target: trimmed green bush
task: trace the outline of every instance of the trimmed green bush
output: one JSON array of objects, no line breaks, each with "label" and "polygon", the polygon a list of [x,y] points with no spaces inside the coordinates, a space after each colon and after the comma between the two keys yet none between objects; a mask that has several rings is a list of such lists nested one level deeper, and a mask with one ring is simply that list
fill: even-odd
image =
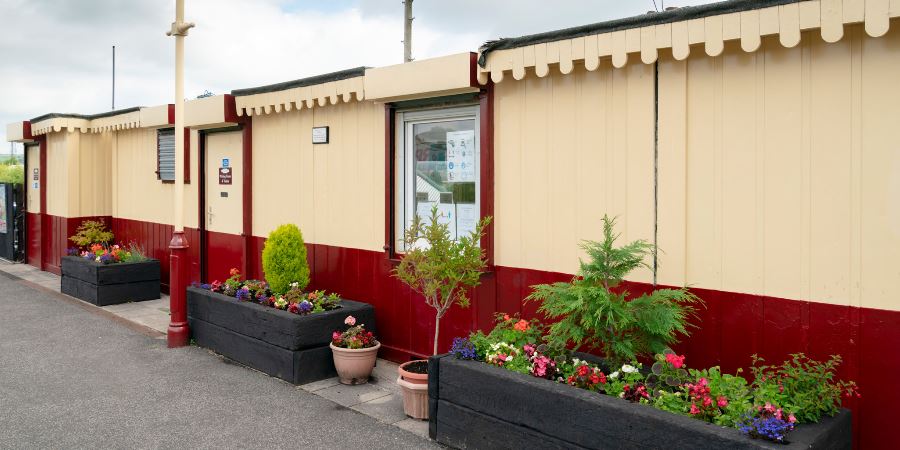
[{"label": "trimmed green bush", "polygon": [[280,226],[269,235],[263,249],[262,260],[264,275],[272,291],[278,294],[285,294],[294,282],[298,283],[298,288],[302,290],[309,284],[309,268],[307,260],[307,253],[301,231],[295,224],[285,224]]}]

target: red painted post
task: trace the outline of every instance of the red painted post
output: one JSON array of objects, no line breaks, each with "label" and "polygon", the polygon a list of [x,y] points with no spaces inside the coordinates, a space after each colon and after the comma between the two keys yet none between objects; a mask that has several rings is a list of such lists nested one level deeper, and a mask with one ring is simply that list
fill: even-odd
[{"label": "red painted post", "polygon": [[189,244],[182,231],[175,231],[169,245],[170,251],[170,321],[167,334],[168,348],[185,347],[189,341],[189,330],[187,321],[186,298],[187,276],[186,278],[188,258],[187,251]]}]

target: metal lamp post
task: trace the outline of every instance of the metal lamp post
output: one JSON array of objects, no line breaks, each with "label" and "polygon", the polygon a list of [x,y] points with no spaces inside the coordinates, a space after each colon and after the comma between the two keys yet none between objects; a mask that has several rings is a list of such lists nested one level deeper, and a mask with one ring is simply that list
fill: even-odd
[{"label": "metal lamp post", "polygon": [[188,242],[184,235],[184,99],[183,90],[184,40],[190,28],[194,27],[194,23],[184,21],[184,0],[176,0],[176,18],[166,35],[175,37],[175,141],[174,230],[169,246],[170,250],[170,322],[167,332],[168,348],[182,347],[188,344],[189,336],[186,307],[187,259]]}]

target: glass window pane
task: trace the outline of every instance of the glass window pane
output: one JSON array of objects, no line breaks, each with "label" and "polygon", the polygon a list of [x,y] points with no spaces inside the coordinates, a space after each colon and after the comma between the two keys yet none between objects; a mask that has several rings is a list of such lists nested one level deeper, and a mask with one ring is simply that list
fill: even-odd
[{"label": "glass window pane", "polygon": [[477,146],[477,121],[472,119],[416,123],[412,127],[412,148],[410,157],[414,165],[414,179],[411,184],[416,188],[411,212],[425,219],[430,217],[432,208],[437,206],[443,222],[447,224],[454,238],[472,232],[479,217],[478,190],[479,162],[479,150]]}]

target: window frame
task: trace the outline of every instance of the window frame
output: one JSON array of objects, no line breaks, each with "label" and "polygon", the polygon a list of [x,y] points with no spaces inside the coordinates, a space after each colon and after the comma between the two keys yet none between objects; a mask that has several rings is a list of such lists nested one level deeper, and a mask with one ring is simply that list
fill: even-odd
[{"label": "window frame", "polygon": [[480,111],[477,104],[462,105],[423,109],[413,109],[396,111],[394,132],[403,139],[395,139],[395,181],[394,201],[397,206],[394,211],[394,247],[397,253],[401,254],[405,252],[402,241],[402,233],[412,223],[415,213],[415,158],[410,156],[414,146],[414,125],[471,120],[475,122],[475,144],[479,151],[476,161],[476,170],[478,175],[475,182],[476,195],[475,204],[481,217],[481,182],[482,177],[480,155],[481,151],[480,142]]},{"label": "window frame", "polygon": [[487,85],[481,86],[479,90],[468,95],[467,99],[459,100],[460,96],[428,99],[408,102],[417,104],[413,107],[403,108],[405,102],[385,104],[385,241],[383,249],[386,257],[392,264],[397,264],[403,256],[396,245],[397,238],[396,210],[405,206],[396,204],[397,189],[403,187],[397,176],[396,152],[398,121],[402,131],[402,121],[398,120],[398,112],[452,109],[460,107],[477,107],[477,128],[476,139],[479,143],[480,159],[479,157],[478,198],[480,219],[489,216],[494,218],[487,227],[480,243],[487,260],[486,273],[494,273],[494,226],[496,219],[494,212],[494,164],[493,111],[494,89],[493,83],[489,81]]}]

